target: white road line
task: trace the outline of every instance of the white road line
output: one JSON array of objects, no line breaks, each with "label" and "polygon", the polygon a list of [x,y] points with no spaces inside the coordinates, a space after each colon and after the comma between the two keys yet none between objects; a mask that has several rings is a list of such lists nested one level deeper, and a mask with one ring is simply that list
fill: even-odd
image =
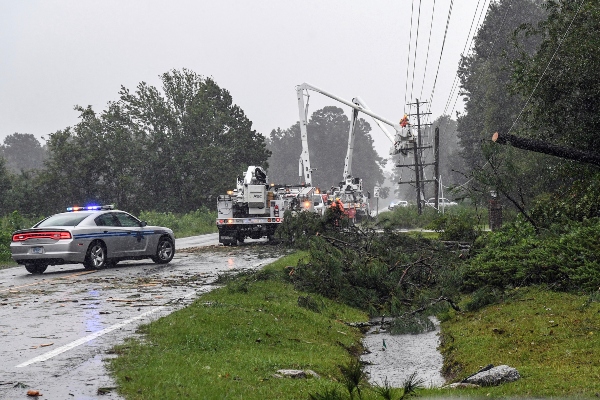
[{"label": "white road line", "polygon": [[[149,315],[162,310],[167,306],[161,306],[129,319],[121,322],[72,342],[68,344],[29,360],[16,366],[16,368],[21,368],[37,362],[44,361],[63,353],[83,344],[88,342],[122,327],[133,322],[141,319]],[[200,293],[193,291],[192,292],[184,296],[184,298],[188,298]],[[206,288],[209,290],[202,290],[199,292],[209,291],[211,288]]]},{"label": "white road line", "polygon": [[165,306],[160,306],[137,316],[121,322],[104,329],[96,332],[72,342],[68,344],[29,360],[16,366],[16,368],[22,368],[37,362],[44,361],[70,350],[74,348],[120,328],[124,326],[161,310],[165,308]]}]

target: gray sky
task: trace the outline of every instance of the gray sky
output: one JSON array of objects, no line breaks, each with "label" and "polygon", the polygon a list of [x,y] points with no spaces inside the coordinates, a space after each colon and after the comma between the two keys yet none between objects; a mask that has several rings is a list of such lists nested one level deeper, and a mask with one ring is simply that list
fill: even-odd
[{"label": "gray sky", "polygon": [[[374,112],[392,121],[398,121],[407,110],[404,102],[430,100],[448,14],[449,0],[301,0],[236,0],[169,0],[0,0],[0,142],[11,133],[31,133],[40,137],[77,123],[78,114],[72,107],[90,105],[99,113],[108,102],[117,100],[121,84],[133,90],[141,80],[160,87],[158,75],[173,69],[188,68],[201,75],[212,76],[219,85],[229,91],[260,133],[268,135],[273,128],[288,128],[299,119],[294,86],[307,82],[348,100],[359,95]],[[467,42],[473,15],[488,4],[489,0],[455,0],[431,109],[433,120],[443,113],[450,95],[460,55]],[[376,147],[381,156],[387,156],[389,141],[367,116]],[[327,105],[345,106],[315,93],[310,98],[310,113]],[[419,1],[421,13],[414,78],[413,69]],[[413,1],[415,6],[409,62],[409,42]],[[433,21],[426,73],[425,66],[430,28]],[[446,112],[452,112],[453,100]],[[457,108],[463,107],[459,98]]]}]

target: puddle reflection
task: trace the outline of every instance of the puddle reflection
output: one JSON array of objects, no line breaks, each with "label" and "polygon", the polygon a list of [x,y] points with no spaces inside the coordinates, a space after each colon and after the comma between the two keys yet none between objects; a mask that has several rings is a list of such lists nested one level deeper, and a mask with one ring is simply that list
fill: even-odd
[{"label": "puddle reflection", "polygon": [[[96,332],[102,329],[102,325],[101,323],[98,304],[94,302],[92,303],[88,303],[84,311],[84,324],[86,332]],[[98,300],[100,296],[100,292],[94,289],[87,292],[90,297],[98,298]]]}]

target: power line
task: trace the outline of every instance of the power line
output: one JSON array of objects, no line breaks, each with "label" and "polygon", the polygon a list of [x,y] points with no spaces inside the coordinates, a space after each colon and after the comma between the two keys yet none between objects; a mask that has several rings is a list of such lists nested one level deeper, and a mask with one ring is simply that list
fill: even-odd
[{"label": "power line", "polygon": [[418,41],[419,36],[420,22],[421,6],[422,2],[423,1],[419,0],[418,15],[417,22],[417,26],[415,44],[415,48],[413,60],[413,69],[410,98],[412,99],[412,95],[414,86],[414,80],[416,65],[417,52],[419,40]]},{"label": "power line", "polygon": [[433,86],[432,89],[429,102],[430,108],[432,102],[435,91],[439,70],[441,63],[442,56],[444,51],[445,44],[447,36],[448,28],[451,17],[453,5],[453,0],[451,0],[450,3],[447,19],[444,35],[437,68]]},{"label": "power line", "polygon": [[424,71],[419,98],[422,98],[422,95],[425,81],[426,77],[428,62],[428,58],[431,40],[431,35],[433,28],[433,23],[435,12],[435,0],[433,2],[433,6],[431,20],[429,32],[428,45],[426,55],[425,66]]},{"label": "power line", "polygon": [[412,27],[413,23],[414,7],[414,0],[413,1],[411,7],[411,21],[410,25],[409,42],[409,47],[407,57],[407,67],[406,74],[405,93],[404,104],[406,104],[406,99],[408,88],[408,81],[410,66],[410,58],[412,39]]},{"label": "power line", "polygon": [[[481,0],[478,0],[476,9],[472,19],[471,24],[467,38],[465,42],[465,45],[461,54],[461,56],[465,54],[468,47],[467,47],[471,39],[471,35],[479,7]],[[446,103],[444,110],[445,115],[449,105],[454,94],[455,89],[458,87],[458,70],[455,76],[450,94]],[[482,13],[480,11],[480,19]],[[483,12],[483,6],[481,10]],[[474,32],[473,36],[476,34]]]},{"label": "power line", "polygon": [[493,42],[489,52],[488,51],[487,59],[489,59],[497,41],[499,39],[501,30],[504,26],[508,13],[511,9],[512,3],[509,2],[507,8],[507,9],[502,20],[500,27],[497,32],[496,37]]},{"label": "power line", "polygon": [[513,122],[512,126],[508,131],[509,134],[517,122],[520,118],[523,112],[529,103],[533,95],[537,89],[540,83],[547,71],[551,62],[552,62],[557,53],[565,39],[575,19],[578,15],[580,11],[585,0],[581,0],[579,6],[568,27],[560,41],[557,46],[551,58],[548,62],[543,72],[526,102],[521,111],[517,117]]}]

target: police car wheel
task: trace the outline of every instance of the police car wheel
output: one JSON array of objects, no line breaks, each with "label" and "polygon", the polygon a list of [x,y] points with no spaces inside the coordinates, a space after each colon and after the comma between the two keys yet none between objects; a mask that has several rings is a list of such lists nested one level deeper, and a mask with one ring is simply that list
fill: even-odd
[{"label": "police car wheel", "polygon": [[171,240],[166,237],[162,237],[159,241],[157,247],[156,255],[151,258],[156,263],[160,264],[164,264],[168,263],[173,259],[175,251],[174,246]]},{"label": "police car wheel", "polygon": [[47,265],[33,264],[25,264],[25,266],[26,270],[32,274],[40,274],[44,273],[47,268]]},{"label": "police car wheel", "polygon": [[105,268],[107,265],[106,250],[104,245],[101,241],[96,241],[91,244],[88,249],[84,263],[84,267],[87,269],[92,269],[92,270]]}]

